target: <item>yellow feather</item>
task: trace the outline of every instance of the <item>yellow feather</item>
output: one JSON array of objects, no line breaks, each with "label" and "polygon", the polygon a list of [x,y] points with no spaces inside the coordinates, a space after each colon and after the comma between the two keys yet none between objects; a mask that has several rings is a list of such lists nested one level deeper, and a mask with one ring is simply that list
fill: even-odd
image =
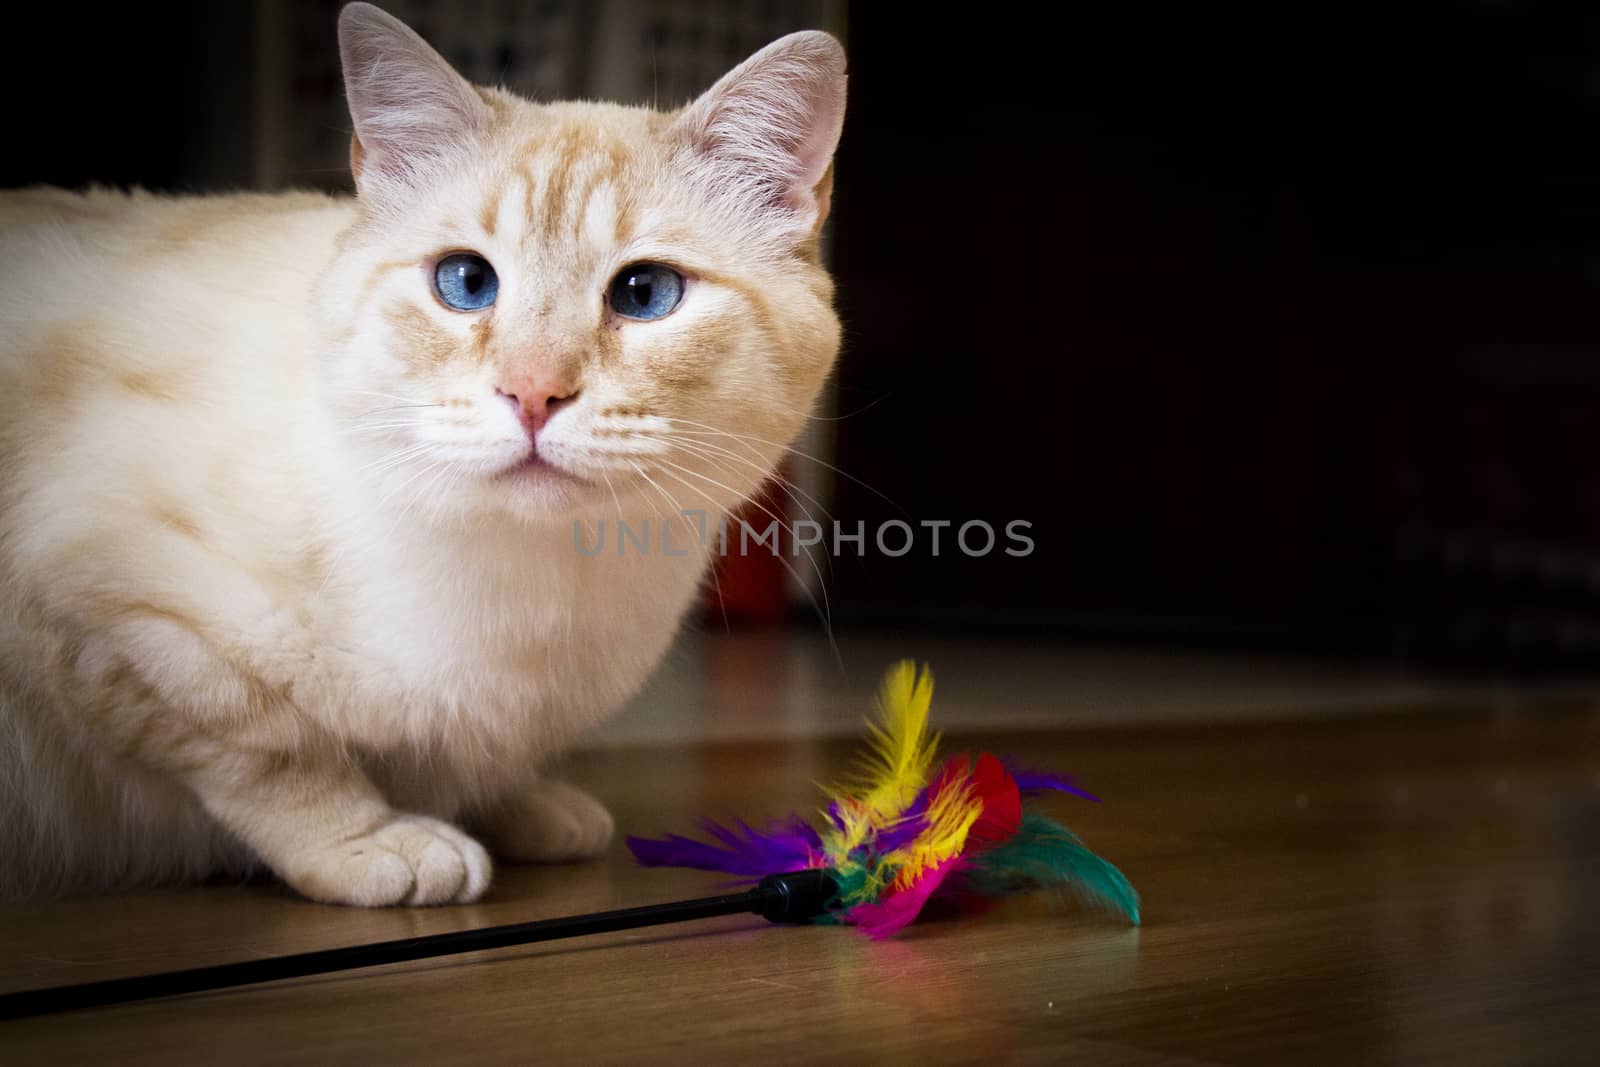
[{"label": "yellow feather", "polygon": [[983,801],[964,787],[943,790],[931,800],[926,814],[927,828],[907,845],[883,856],[882,866],[896,870],[895,883],[897,888],[905,888],[914,882],[928,869],[960,853],[972,826],[983,813]]},{"label": "yellow feather", "polygon": [[847,784],[827,790],[838,803],[844,832],[824,835],[829,855],[843,856],[900,816],[927,782],[940,736],[927,731],[933,688],[932,672],[925,666],[919,674],[913,661],[903,660],[891,667],[884,677],[877,699],[877,723],[869,720],[867,746],[857,777]]},{"label": "yellow feather", "polygon": [[830,829],[821,834],[825,851],[835,865],[842,863],[851,852],[863,843],[875,832],[876,828],[869,814],[857,800],[842,796],[836,796],[839,830]]},{"label": "yellow feather", "polygon": [[928,733],[927,727],[933,690],[932,671],[924,667],[919,676],[913,661],[903,660],[892,667],[885,676],[878,696],[877,709],[881,723],[869,723],[868,752],[865,760],[862,802],[880,822],[891,820],[901,814],[926,784],[939,738]]}]

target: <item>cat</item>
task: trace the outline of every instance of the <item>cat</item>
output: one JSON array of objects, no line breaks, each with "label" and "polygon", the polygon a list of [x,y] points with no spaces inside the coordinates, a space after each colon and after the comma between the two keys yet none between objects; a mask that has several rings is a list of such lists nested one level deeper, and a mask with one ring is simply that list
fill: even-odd
[{"label": "cat", "polygon": [[171,198],[142,192],[22,190],[0,195],[0,894],[10,900],[270,871],[311,900],[361,906],[470,902],[487,890],[493,861],[558,861],[604,852],[613,821],[598,799],[538,772],[551,756],[637,693],[705,581],[712,545],[681,539],[672,552],[581,553],[573,525],[660,520],[670,505],[705,509],[713,523],[759,487],[800,429],[839,351],[840,330],[819,248],[845,103],[844,51],[827,33],[799,32],[768,45],[678,112],[593,103],[536,103],[467,82],[407,26],[359,2],[342,9],[337,30],[351,116],[355,198],[301,194]]}]

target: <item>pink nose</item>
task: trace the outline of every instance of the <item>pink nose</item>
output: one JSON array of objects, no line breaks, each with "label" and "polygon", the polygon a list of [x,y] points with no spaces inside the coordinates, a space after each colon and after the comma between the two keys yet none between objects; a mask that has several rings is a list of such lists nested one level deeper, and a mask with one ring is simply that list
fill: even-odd
[{"label": "pink nose", "polygon": [[521,422],[531,438],[537,434],[553,414],[576,396],[577,390],[548,378],[528,377],[506,382],[496,390],[497,394],[505,398],[513,405]]}]

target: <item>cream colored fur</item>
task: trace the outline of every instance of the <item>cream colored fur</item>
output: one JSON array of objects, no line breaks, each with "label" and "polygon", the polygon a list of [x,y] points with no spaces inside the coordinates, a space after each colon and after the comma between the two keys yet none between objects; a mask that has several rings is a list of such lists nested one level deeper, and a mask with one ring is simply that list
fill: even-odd
[{"label": "cream colored fur", "polygon": [[[635,693],[662,655],[706,574],[707,551],[580,554],[572,524],[659,523],[671,504],[721,513],[758,486],[800,427],[839,345],[829,282],[815,250],[843,108],[843,55],[830,37],[800,33],[768,47],[679,116],[601,104],[536,105],[464,83],[407,29],[367,5],[351,5],[341,19],[360,199],[301,195],[171,199],[136,193],[29,190],[0,197],[0,898],[91,890],[270,869],[310,898],[359,905],[471,901],[489,886],[492,862],[474,834],[511,861],[590,856],[607,846],[612,820],[595,799],[537,773],[548,758]],[[674,265],[688,280],[682,305],[657,322],[620,320],[602,298],[617,269],[642,259]],[[431,264],[456,250],[478,251],[496,267],[502,289],[490,312],[450,311],[431,292]],[[538,434],[538,452],[564,475],[522,471],[529,439],[498,387],[532,375],[575,392]]]}]

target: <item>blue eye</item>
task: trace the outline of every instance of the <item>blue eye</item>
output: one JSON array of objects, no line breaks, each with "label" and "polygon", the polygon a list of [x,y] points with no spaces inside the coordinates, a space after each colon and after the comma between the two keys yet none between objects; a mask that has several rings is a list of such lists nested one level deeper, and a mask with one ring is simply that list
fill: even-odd
[{"label": "blue eye", "polygon": [[435,289],[441,301],[450,308],[462,311],[474,311],[493,305],[498,291],[498,277],[492,266],[481,256],[474,253],[455,253],[445,257],[438,263],[435,275]]},{"label": "blue eye", "polygon": [[662,318],[674,310],[681,300],[684,280],[679,273],[665,266],[649,263],[636,263],[623,268],[610,284],[607,295],[608,302],[614,312],[625,317],[640,320],[650,320]]}]

